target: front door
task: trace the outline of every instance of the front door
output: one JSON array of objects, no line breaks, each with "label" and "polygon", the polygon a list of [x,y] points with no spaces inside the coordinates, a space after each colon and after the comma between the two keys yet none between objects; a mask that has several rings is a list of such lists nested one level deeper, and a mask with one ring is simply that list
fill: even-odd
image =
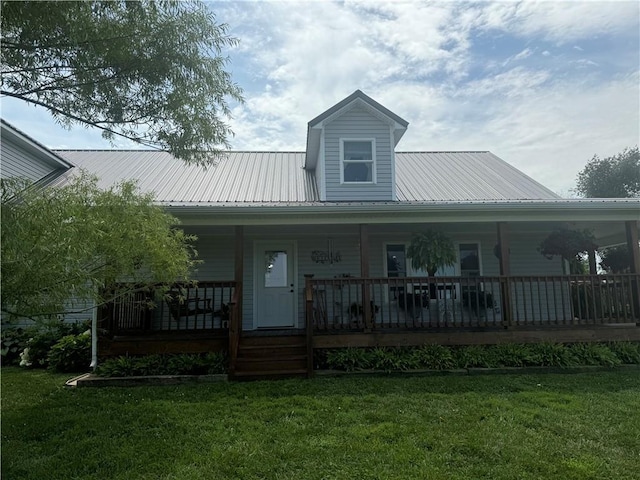
[{"label": "front door", "polygon": [[255,316],[258,328],[281,328],[294,327],[296,318],[296,298],[295,257],[294,245],[290,242],[277,242],[273,243],[257,243],[255,277],[257,298]]}]

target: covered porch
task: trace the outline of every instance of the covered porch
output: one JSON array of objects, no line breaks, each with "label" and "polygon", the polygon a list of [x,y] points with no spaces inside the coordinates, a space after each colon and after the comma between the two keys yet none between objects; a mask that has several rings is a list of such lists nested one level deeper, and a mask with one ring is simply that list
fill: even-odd
[{"label": "covered porch", "polygon": [[[638,252],[638,221],[616,220],[592,225],[608,235],[608,241],[626,243],[630,253],[631,274],[597,275],[593,254],[590,275],[565,275],[563,262],[546,260],[534,247],[558,222],[463,222],[431,225],[445,230],[455,239],[460,255],[472,250],[479,256],[478,271],[466,271],[459,260],[454,268],[431,277],[412,271],[390,270],[389,255],[398,253],[412,231],[419,230],[424,223],[377,223],[337,224],[202,226],[199,221],[185,227],[200,236],[198,248],[204,261],[197,275],[197,285],[175,287],[179,294],[171,299],[159,299],[149,292],[135,293],[100,311],[99,355],[229,351],[230,372],[239,376],[237,365],[264,363],[268,357],[277,360],[278,351],[288,351],[296,360],[296,367],[288,370],[312,372],[313,349],[353,346],[417,345],[426,343],[459,344],[550,341],[554,342],[640,340],[640,256]],[[286,338],[286,346],[279,346],[276,338]],[[275,371],[275,363],[267,371]]]}]

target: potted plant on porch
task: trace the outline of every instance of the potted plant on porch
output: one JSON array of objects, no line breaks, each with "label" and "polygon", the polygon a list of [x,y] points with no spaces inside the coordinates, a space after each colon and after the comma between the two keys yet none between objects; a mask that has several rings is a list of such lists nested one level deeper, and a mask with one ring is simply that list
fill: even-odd
[{"label": "potted plant on porch", "polygon": [[[445,234],[438,231],[428,230],[423,232],[413,234],[411,241],[407,249],[407,255],[411,260],[411,264],[414,270],[419,270],[426,271],[429,277],[433,277],[439,268],[455,264],[456,253],[453,241]],[[431,300],[438,299],[438,285],[429,283],[429,290],[428,299],[425,293],[416,296],[415,285],[413,294],[404,294],[408,296],[403,303],[410,305],[415,314],[415,306],[428,306]],[[438,315],[444,315],[447,311],[447,306],[443,299],[443,305],[438,304]]]},{"label": "potted plant on porch", "polygon": [[407,249],[407,255],[411,260],[412,267],[416,270],[422,270],[427,272],[429,276],[434,276],[438,269],[442,267],[453,265],[456,259],[456,253],[453,241],[445,234],[438,231],[429,230],[419,233],[414,233]]}]

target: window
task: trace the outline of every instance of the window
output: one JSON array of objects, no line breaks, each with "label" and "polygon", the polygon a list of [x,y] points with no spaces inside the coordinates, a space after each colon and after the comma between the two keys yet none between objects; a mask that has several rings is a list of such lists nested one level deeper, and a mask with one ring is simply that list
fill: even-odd
[{"label": "window", "polygon": [[375,143],[373,139],[364,139],[362,140],[341,140],[341,165],[342,183],[375,183]]},{"label": "window", "polygon": [[460,275],[463,277],[476,277],[480,276],[480,268],[478,244],[474,243],[467,244],[459,244],[460,262]]},{"label": "window", "polygon": [[278,287],[287,287],[287,252],[283,251],[265,251],[265,260],[266,266],[264,286],[265,288]]}]

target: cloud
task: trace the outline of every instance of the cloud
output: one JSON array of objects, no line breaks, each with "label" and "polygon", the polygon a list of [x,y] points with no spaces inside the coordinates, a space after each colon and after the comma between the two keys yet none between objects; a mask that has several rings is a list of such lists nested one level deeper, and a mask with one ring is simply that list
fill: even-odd
[{"label": "cloud", "polygon": [[[576,174],[595,153],[606,157],[638,142],[639,121],[638,74],[639,3],[635,2],[496,2],[490,3],[346,0],[314,2],[272,2],[236,1],[211,4],[219,21],[228,23],[241,43],[229,51],[234,80],[245,88],[246,104],[234,106],[231,124],[236,136],[230,140],[235,149],[258,150],[305,150],[307,122],[359,88],[411,123],[398,148],[402,150],[490,150],[558,192],[572,188]],[[64,136],[53,129],[46,143],[57,145]],[[95,139],[87,137],[85,146],[92,148]],[[33,133],[45,129],[40,125],[34,125]],[[84,129],[74,129],[82,137]]]}]

